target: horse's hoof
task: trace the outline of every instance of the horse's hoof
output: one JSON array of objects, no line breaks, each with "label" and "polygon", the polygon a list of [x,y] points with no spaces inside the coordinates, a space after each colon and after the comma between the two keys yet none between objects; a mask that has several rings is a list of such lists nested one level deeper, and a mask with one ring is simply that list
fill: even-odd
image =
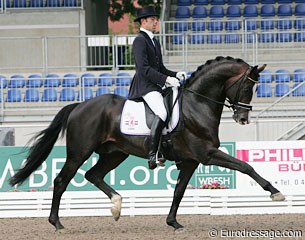
[{"label": "horse's hoof", "polygon": [[64,229],[64,227],[60,222],[58,219],[57,221],[55,220],[49,219],[49,223],[51,223],[56,229],[56,231],[63,229]]},{"label": "horse's hoof", "polygon": [[113,204],[112,209],[111,207],[111,212],[113,217],[115,221],[118,221],[121,215],[121,211],[122,197],[119,195],[118,194],[114,194],[111,199],[111,200]]},{"label": "horse's hoof", "polygon": [[283,193],[280,192],[278,192],[274,194],[270,194],[272,195],[270,196],[273,202],[274,201],[284,201],[285,200],[285,196],[281,194]]},{"label": "horse's hoof", "polygon": [[154,169],[158,166],[157,165],[156,161],[148,161],[148,165],[149,169],[153,170]]},{"label": "horse's hoof", "polygon": [[180,224],[176,221],[172,222],[167,222],[168,225],[173,227],[175,230],[176,232],[176,230],[184,228],[184,226]]},{"label": "horse's hoof", "polygon": [[120,209],[119,211],[116,207],[112,207],[111,210],[112,215],[115,221],[118,221],[121,215]]}]

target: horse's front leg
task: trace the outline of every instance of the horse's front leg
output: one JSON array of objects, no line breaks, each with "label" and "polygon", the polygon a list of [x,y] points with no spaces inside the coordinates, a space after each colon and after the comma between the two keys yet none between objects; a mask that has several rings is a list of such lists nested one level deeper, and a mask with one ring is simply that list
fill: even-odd
[{"label": "horse's front leg", "polygon": [[283,201],[286,199],[285,198],[278,189],[277,189],[269,182],[262,177],[254,170],[252,166],[247,163],[233,157],[219,150],[216,150],[211,156],[210,160],[206,163],[204,164],[209,165],[215,165],[239,171],[245,174],[246,174],[256,181],[265,191],[269,191],[271,194],[270,198],[274,201]]},{"label": "horse's front leg", "polygon": [[185,163],[183,161],[181,168],[177,181],[176,187],[175,188],[174,195],[170,211],[167,217],[167,224],[175,228],[176,229],[183,228],[183,226],[177,222],[176,217],[179,206],[184,194],[186,188],[193,173],[197,167],[199,163],[194,161],[190,161]]}]

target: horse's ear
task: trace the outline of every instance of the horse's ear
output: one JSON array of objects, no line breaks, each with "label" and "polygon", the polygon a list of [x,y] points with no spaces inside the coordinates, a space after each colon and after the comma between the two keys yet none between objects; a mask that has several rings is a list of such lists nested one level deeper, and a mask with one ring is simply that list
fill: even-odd
[{"label": "horse's ear", "polygon": [[267,64],[264,64],[258,68],[258,72],[260,72],[264,70],[266,68]]}]

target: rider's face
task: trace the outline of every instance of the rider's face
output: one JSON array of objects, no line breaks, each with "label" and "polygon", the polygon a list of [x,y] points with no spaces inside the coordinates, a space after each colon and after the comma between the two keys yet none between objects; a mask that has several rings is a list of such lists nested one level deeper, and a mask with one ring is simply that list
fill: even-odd
[{"label": "rider's face", "polygon": [[156,30],[158,23],[158,18],[154,16],[150,17],[149,17],[141,19],[141,26],[145,29],[150,31],[154,33]]}]

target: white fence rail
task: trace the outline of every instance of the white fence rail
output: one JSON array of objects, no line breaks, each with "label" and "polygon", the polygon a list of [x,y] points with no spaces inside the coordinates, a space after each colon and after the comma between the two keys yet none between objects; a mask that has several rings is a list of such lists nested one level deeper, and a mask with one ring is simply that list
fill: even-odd
[{"label": "white fence rail", "polygon": [[[272,202],[269,196],[265,194],[252,194],[242,195],[233,190],[202,190],[198,189],[194,190],[188,189],[181,203],[178,214],[207,214],[216,215],[239,214],[265,214],[288,213],[305,213],[305,194],[286,196],[286,200],[282,202]],[[49,216],[52,197],[52,192],[2,192],[0,195],[0,218],[26,217],[44,217]],[[168,214],[171,204],[173,195],[173,191],[169,190],[139,190],[137,191],[119,191],[123,198],[122,209],[122,215],[163,215]],[[110,216],[111,201],[101,192],[97,191],[92,191],[88,192],[66,192],[63,196],[60,208],[60,216]]]}]

